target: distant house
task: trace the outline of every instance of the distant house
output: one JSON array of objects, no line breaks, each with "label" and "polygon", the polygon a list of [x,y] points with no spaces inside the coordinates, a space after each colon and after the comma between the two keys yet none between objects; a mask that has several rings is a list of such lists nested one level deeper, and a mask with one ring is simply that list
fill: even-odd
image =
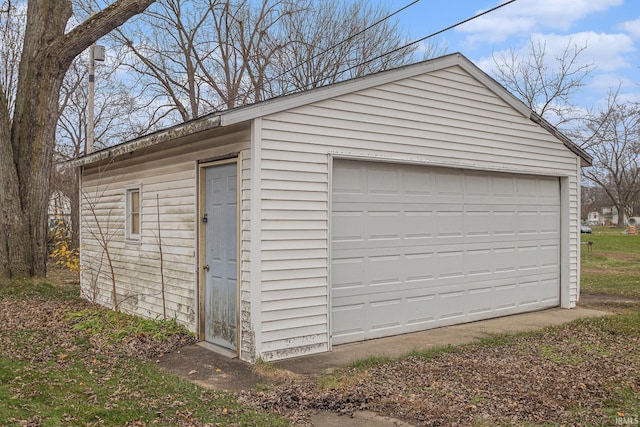
[{"label": "distant house", "polygon": [[69,198],[59,191],[55,191],[50,195],[48,210],[48,221],[50,229],[54,229],[59,221],[66,227],[70,227],[71,219],[71,203]]},{"label": "distant house", "polygon": [[595,226],[594,225],[600,226],[604,225],[605,221],[603,216],[600,212],[596,211],[592,211],[594,212],[589,212],[587,218],[587,225]]},{"label": "distant house", "polygon": [[277,359],[328,351],[335,345],[558,306],[573,308],[579,299],[580,267],[580,170],[592,159],[459,53],[207,116],[91,154],[69,163],[81,170],[83,199],[81,209],[82,285],[87,295],[106,305],[111,305],[110,281],[98,226],[107,236],[122,308],[152,318],[162,315],[161,283],[164,279],[167,312],[217,349],[247,361]]},{"label": "distant house", "polygon": [[[617,225],[618,223],[619,217],[617,209],[615,206],[611,206],[607,207],[602,207],[602,215],[604,223],[610,225]],[[623,223],[626,224],[627,220],[626,214],[623,219]]]}]

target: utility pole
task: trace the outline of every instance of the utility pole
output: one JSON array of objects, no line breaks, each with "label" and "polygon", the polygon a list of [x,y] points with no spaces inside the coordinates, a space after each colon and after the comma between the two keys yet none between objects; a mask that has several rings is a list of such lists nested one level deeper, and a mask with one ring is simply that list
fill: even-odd
[{"label": "utility pole", "polygon": [[104,46],[100,46],[95,44],[91,44],[89,55],[89,74],[87,116],[87,129],[85,154],[89,154],[93,152],[94,144],[94,100],[95,68],[95,61],[105,61],[105,51]]}]

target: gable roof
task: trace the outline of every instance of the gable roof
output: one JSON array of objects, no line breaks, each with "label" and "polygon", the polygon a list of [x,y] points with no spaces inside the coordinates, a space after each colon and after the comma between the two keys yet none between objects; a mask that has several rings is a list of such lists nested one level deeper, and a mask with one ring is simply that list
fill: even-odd
[{"label": "gable roof", "polygon": [[257,103],[207,115],[101,150],[67,162],[66,167],[78,167],[109,159],[141,149],[158,145],[186,136],[218,128],[245,122],[300,106],[340,96],[349,93],[455,66],[459,66],[522,115],[541,126],[564,144],[568,149],[581,158],[583,167],[591,165],[592,157],[575,144],[552,125],[529,108],[497,82],[460,53],[455,53],[365,76],[302,92],[277,97]]}]

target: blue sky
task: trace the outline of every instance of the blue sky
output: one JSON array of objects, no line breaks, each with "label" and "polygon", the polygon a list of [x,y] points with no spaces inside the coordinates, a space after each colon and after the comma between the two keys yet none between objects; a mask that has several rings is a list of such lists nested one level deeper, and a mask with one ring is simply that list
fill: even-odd
[{"label": "blue sky", "polygon": [[[511,49],[525,51],[531,38],[545,42],[550,54],[567,45],[569,40],[580,46],[587,45],[580,57],[585,63],[592,63],[596,67],[575,102],[585,109],[597,107],[606,96],[608,90],[621,84],[621,92],[629,99],[640,102],[640,0],[517,0],[503,8],[442,34],[438,41],[447,46],[447,53],[461,52],[486,72],[492,75],[493,64],[492,55],[499,55]],[[407,31],[412,40],[420,38],[505,2],[507,0],[422,0],[397,15],[401,27]],[[381,0],[390,10],[394,11],[412,2],[412,0]]]}]

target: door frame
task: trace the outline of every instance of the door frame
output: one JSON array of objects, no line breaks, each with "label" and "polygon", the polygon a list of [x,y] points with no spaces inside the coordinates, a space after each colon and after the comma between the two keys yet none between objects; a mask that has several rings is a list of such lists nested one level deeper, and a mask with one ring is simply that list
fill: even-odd
[{"label": "door frame", "polygon": [[[235,356],[239,356],[241,345],[240,300],[241,276],[240,278],[241,264],[240,256],[241,204],[241,175],[240,166],[241,162],[239,156],[219,160],[198,162],[198,167],[197,216],[196,220],[198,241],[197,248],[197,278],[198,282],[197,289],[197,309],[198,307],[197,334],[198,340],[204,342],[205,332],[205,285],[206,281],[205,274],[203,267],[206,263],[205,257],[206,253],[206,228],[202,224],[202,219],[206,210],[206,169],[210,167],[222,166],[229,164],[236,164],[237,212],[236,240],[237,278],[236,322],[238,326],[237,331]],[[212,348],[219,349],[223,352],[234,353],[233,350],[227,349],[211,344]]]}]

